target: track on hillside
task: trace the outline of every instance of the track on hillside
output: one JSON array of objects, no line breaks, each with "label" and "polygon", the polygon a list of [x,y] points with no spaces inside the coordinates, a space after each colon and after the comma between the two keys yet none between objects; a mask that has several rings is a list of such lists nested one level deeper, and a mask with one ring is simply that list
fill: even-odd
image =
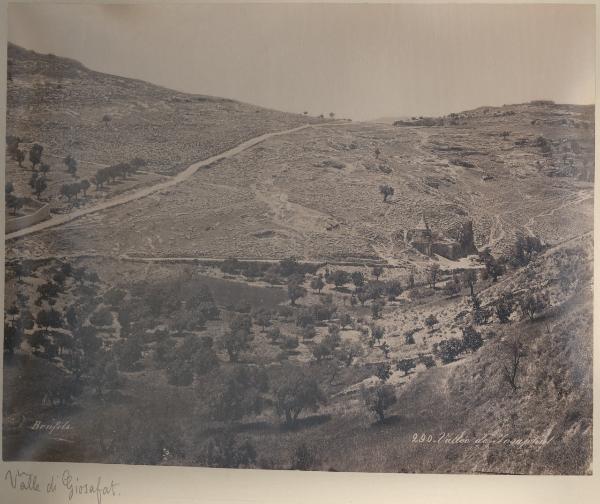
[{"label": "track on hillside", "polygon": [[25,236],[67,223],[84,216],[134,201],[176,185],[188,179],[196,173],[200,168],[208,166],[218,161],[232,157],[271,138],[296,132],[310,127],[337,126],[352,124],[351,122],[325,123],[316,125],[308,124],[291,129],[268,133],[250,139],[224,152],[194,163],[184,170],[168,180],[160,183],[124,194],[104,202],[63,215],[54,216],[47,220],[5,235],[5,241],[7,241]]}]

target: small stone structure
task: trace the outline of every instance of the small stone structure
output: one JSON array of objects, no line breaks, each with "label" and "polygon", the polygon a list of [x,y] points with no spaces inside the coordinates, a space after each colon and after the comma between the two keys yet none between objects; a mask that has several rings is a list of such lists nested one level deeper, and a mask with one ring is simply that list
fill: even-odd
[{"label": "small stone structure", "polygon": [[463,226],[461,235],[465,237],[469,237],[469,243],[461,243],[460,241],[448,238],[440,233],[432,231],[423,215],[418,225],[414,228],[404,233],[404,242],[417,250],[423,254],[428,256],[439,255],[454,260],[467,255],[475,250],[472,241],[472,228],[471,223]]}]

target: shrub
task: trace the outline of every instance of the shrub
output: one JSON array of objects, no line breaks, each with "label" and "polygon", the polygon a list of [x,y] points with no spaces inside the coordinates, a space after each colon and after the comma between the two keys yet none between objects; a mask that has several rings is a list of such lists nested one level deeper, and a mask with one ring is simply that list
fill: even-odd
[{"label": "shrub", "polygon": [[428,369],[432,367],[435,367],[436,365],[435,361],[432,355],[428,355],[420,354],[418,359],[420,363],[424,365]]},{"label": "shrub", "polygon": [[296,349],[299,345],[298,337],[289,335],[284,337],[281,342],[281,347],[282,349],[291,350]]},{"label": "shrub", "polygon": [[430,314],[425,320],[425,325],[431,330],[435,325],[439,323],[439,322],[436,316],[432,314]]},{"label": "shrub", "polygon": [[391,374],[391,367],[389,363],[382,363],[377,366],[377,367],[374,374],[381,382],[385,382],[390,378]]},{"label": "shrub", "polygon": [[416,367],[416,363],[415,363],[414,359],[401,359],[397,364],[397,369],[404,372],[404,376],[406,376],[410,371]]},{"label": "shrub", "polygon": [[434,352],[442,361],[445,364],[452,362],[458,357],[463,350],[463,345],[462,341],[456,338],[451,338],[441,342],[434,347]]},{"label": "shrub", "polygon": [[477,351],[483,344],[483,340],[481,334],[475,330],[472,326],[468,326],[462,329],[463,335],[463,340],[462,342],[464,350],[473,352]]},{"label": "shrub", "polygon": [[496,302],[495,308],[498,318],[501,323],[506,323],[509,321],[514,309],[514,301],[511,293],[504,293]]}]

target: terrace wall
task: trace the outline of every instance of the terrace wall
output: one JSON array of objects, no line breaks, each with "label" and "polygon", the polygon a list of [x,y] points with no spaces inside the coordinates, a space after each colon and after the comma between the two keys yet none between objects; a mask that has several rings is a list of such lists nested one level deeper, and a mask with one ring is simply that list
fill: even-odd
[{"label": "terrace wall", "polygon": [[50,218],[50,207],[48,204],[44,204],[34,212],[21,217],[9,218],[6,219],[5,228],[5,233],[10,233],[36,224]]}]

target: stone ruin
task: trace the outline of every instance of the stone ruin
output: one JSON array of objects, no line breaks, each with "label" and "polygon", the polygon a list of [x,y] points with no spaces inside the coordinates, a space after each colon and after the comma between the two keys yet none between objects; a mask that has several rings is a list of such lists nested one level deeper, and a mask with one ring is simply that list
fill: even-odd
[{"label": "stone ruin", "polygon": [[451,260],[455,260],[477,252],[474,242],[473,230],[471,221],[462,223],[456,233],[456,238],[449,238],[442,233],[433,231],[423,216],[418,225],[414,228],[403,233],[404,243],[409,245],[423,254],[431,257],[436,254]]}]

